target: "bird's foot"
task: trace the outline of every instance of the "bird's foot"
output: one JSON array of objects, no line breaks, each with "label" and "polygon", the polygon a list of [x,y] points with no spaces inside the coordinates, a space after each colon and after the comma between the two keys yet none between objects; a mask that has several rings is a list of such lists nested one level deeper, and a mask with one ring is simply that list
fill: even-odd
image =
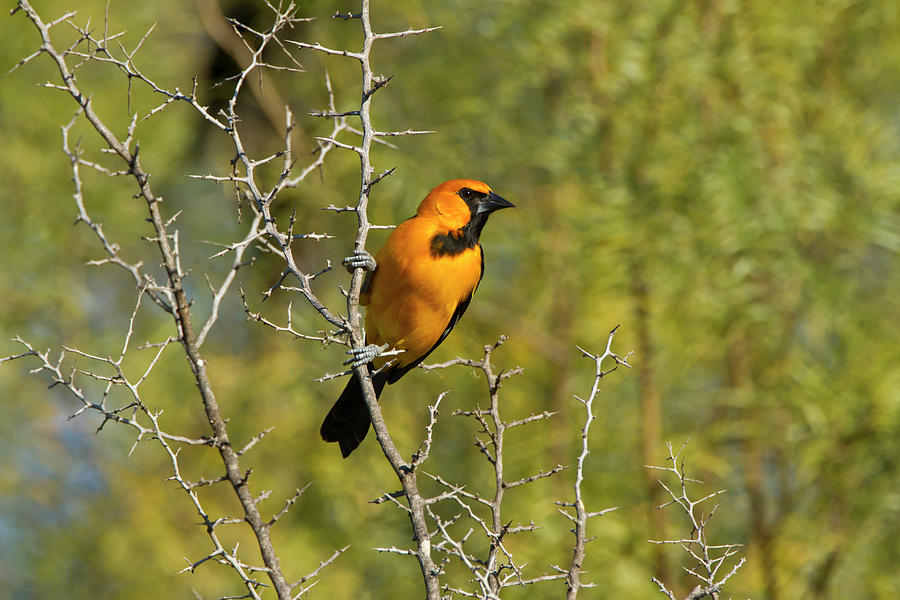
[{"label": "bird's foot", "polygon": [[357,268],[363,268],[369,271],[375,272],[377,264],[373,256],[365,250],[354,250],[353,255],[347,257],[342,260],[342,264],[349,272],[353,272]]},{"label": "bird's foot", "polygon": [[346,352],[352,357],[342,364],[349,365],[354,369],[370,362],[389,348],[391,344],[385,344],[381,346],[371,344],[358,349],[352,349]]}]

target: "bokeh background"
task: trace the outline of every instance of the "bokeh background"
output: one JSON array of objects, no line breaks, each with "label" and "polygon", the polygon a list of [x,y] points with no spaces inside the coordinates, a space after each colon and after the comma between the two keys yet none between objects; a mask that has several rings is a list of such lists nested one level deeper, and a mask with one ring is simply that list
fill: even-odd
[{"label": "bokeh background", "polygon": [[[466,318],[433,358],[474,357],[505,332],[511,339],[496,355],[498,365],[526,369],[503,389],[506,415],[558,410],[554,419],[508,435],[507,466],[511,478],[574,460],[582,411],[571,395],[588,393],[594,369],[574,345],[602,352],[610,327],[622,323],[614,349],[633,353],[631,371],[619,370],[603,382],[585,490],[591,508],[621,507],[591,524],[586,578],[599,584],[583,597],[658,598],[653,574],[685,593],[682,552],[645,541],[691,534],[682,515],[652,511],[663,496],[643,465],[664,461],[666,440],[687,446],[687,473],[706,482],[699,491],[727,490],[711,531],[714,541],[745,544],[746,565],[728,585],[728,596],[761,600],[900,596],[900,218],[900,5],[895,0],[771,2],[743,0],[402,1],[374,2],[373,21],[379,31],[442,25],[436,33],[376,44],[375,71],[396,77],[372,102],[376,128],[437,130],[374,152],[375,168],[398,170],[375,190],[369,214],[375,223],[395,223],[410,215],[431,186],[459,175],[484,180],[519,208],[497,214],[485,230],[486,275]],[[187,500],[167,478],[168,460],[151,441],[132,448],[132,433],[87,415],[67,421],[77,405],[20,361],[0,366],[0,587],[13,598],[195,598],[234,593],[239,583],[218,566],[203,566],[194,575],[175,573],[207,552],[207,540]],[[216,392],[238,441],[274,424],[277,428],[246,458],[254,468],[254,490],[273,489],[272,512],[296,487],[312,484],[274,537],[286,572],[300,577],[341,546],[352,545],[312,592],[317,598],[410,598],[422,593],[414,561],[376,554],[371,547],[409,544],[406,518],[396,510],[366,502],[397,485],[373,438],[347,461],[318,438],[318,425],[343,383],[311,381],[338,368],[341,350],[297,342],[246,320],[238,295],[231,293],[205,350]],[[84,266],[102,252],[88,228],[73,224],[72,183],[58,128],[75,114],[70,97],[35,85],[57,77],[48,58],[42,57],[0,80],[0,252],[0,356],[21,351],[9,338],[19,334],[42,348],[72,345],[100,355],[117,354],[134,299],[133,284],[116,268]],[[171,214],[181,209],[182,249],[199,315],[210,305],[204,275],[219,279],[230,264],[204,241],[230,242],[239,236],[238,207],[229,191],[185,174],[227,172],[230,143],[184,106],[174,106],[139,127],[143,161]],[[108,25],[131,47],[157,22],[136,63],[163,86],[188,88],[193,74],[213,107],[226,93],[209,85],[237,71],[212,1],[135,3],[111,1]],[[414,374],[384,393],[385,414],[403,449],[414,450],[427,418],[426,403],[448,388],[430,469],[486,492],[491,474],[472,442],[473,426],[448,414],[484,397],[483,385],[466,368]],[[331,124],[305,115],[325,107],[324,69],[333,77],[338,110],[359,104],[359,70],[351,61],[301,53],[305,74],[275,73],[265,87],[242,95],[245,138],[257,156],[279,149],[283,101],[299,119],[295,141],[301,161]],[[359,162],[349,153],[334,152],[321,175],[280,196],[278,214],[298,213],[298,228],[337,236],[297,248],[310,272],[350,250],[356,220],[319,209],[355,201]],[[568,525],[552,504],[571,495],[571,473],[508,493],[507,517],[542,528],[511,543],[535,575],[570,558]],[[131,183],[84,171],[87,207],[128,256],[157,268],[142,201],[133,200]],[[198,437],[207,427],[180,350],[171,348],[145,392],[168,430]],[[300,13],[317,19],[296,27],[293,38],[338,47],[359,47],[358,24],[328,18],[358,8],[352,3],[315,1],[302,4]],[[128,82],[108,67],[78,73],[101,115],[122,132],[129,118]],[[283,292],[262,306],[259,298],[281,270],[273,256],[253,251],[258,263],[239,277],[252,308],[281,320],[291,296]],[[0,69],[8,69],[39,46],[36,31],[20,14],[0,19]],[[103,28],[104,2],[49,0],[36,6],[46,20],[73,9]],[[269,15],[263,4],[221,0],[220,11],[264,29]],[[189,448],[181,456],[192,477],[217,475],[215,455]],[[169,322],[148,308],[138,319],[138,334],[153,341],[169,335]],[[338,310],[347,276],[339,270],[319,278],[318,292]],[[236,511],[229,491],[212,489],[204,498],[221,513]],[[79,125],[75,133],[90,158],[104,162],[92,131]],[[507,597],[558,598],[562,584],[548,583]],[[144,112],[161,101],[134,84],[130,109]],[[324,324],[297,300],[294,325],[313,331]],[[252,540],[237,530],[233,538],[251,553]]]}]

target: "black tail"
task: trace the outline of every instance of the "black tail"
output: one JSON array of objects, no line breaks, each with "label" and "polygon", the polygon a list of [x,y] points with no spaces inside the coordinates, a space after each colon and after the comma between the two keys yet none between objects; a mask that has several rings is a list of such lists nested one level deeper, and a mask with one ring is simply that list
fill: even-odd
[{"label": "black tail", "polygon": [[[324,420],[320,429],[320,436],[327,442],[338,442],[343,458],[349,456],[359,445],[365,437],[369,429],[371,421],[369,412],[364,399],[359,378],[354,374]],[[388,372],[381,372],[372,378],[376,398],[379,397],[388,379]]]}]

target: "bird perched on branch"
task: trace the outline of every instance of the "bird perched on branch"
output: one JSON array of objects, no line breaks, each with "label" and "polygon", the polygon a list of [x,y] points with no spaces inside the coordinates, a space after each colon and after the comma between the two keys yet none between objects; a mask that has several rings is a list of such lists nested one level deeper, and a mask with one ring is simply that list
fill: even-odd
[{"label": "bird perched on branch", "polygon": [[[363,266],[368,271],[360,297],[360,304],[367,307],[366,322],[367,347],[349,351],[353,368],[367,364],[376,396],[380,395],[386,384],[392,384],[418,365],[445,339],[464,313],[483,275],[484,259],[479,237],[491,212],[515,206],[496,194],[483,182],[460,179],[446,182],[434,188],[421,203],[415,215],[398,226],[374,258],[362,249],[342,261],[349,271]],[[362,442],[370,426],[370,416],[358,377],[354,373],[322,424],[320,434],[326,442],[337,442],[345,459]],[[392,357],[382,355],[389,347],[403,352]],[[394,363],[384,367],[393,357]]]}]

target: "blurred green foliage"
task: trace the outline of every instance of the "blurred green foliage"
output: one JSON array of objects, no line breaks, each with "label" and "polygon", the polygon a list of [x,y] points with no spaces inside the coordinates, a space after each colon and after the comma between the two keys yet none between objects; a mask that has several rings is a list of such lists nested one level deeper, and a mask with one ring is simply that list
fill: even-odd
[{"label": "blurred green foliage", "polygon": [[[507,416],[559,410],[553,421],[510,433],[506,467],[516,477],[574,459],[582,412],[570,395],[587,393],[593,366],[574,346],[601,351],[611,326],[623,323],[614,348],[634,351],[634,371],[615,373],[605,381],[588,464],[587,495],[593,508],[622,507],[592,524],[586,578],[599,584],[584,596],[658,597],[649,577],[662,574],[685,592],[678,548],[656,555],[646,539],[689,534],[682,518],[651,522],[645,448],[691,437],[687,469],[711,488],[728,488],[714,524],[714,541],[745,543],[748,563],[728,585],[734,598],[900,598],[900,318],[900,4],[892,0],[775,3],[731,0],[544,1],[405,0],[372,7],[377,31],[441,25],[437,33],[376,44],[374,68],[396,78],[372,101],[376,128],[438,130],[374,152],[376,170],[399,167],[374,193],[369,215],[375,223],[395,223],[411,214],[430,186],[458,176],[482,179],[520,208],[495,216],[485,233],[486,276],[467,316],[434,357],[474,356],[504,332],[512,338],[495,356],[501,366],[526,368],[503,389]],[[132,448],[130,432],[85,415],[69,422],[75,403],[26,372],[34,363],[13,362],[0,367],[0,585],[15,598],[185,598],[233,593],[238,583],[216,566],[203,566],[193,575],[175,573],[207,552],[207,541],[188,502],[170,481],[168,460],[151,441]],[[398,511],[366,502],[397,485],[373,438],[347,461],[318,439],[318,426],[342,383],[313,384],[311,379],[336,370],[341,351],[292,341],[245,319],[238,294],[231,294],[204,350],[218,396],[238,444],[269,425],[277,428],[247,456],[255,490],[274,490],[264,512],[307,483],[312,484],[274,536],[286,573],[298,578],[346,543],[349,552],[325,571],[313,598],[419,597],[419,572],[413,561],[375,554],[371,547],[408,544],[408,522]],[[71,177],[58,132],[76,107],[62,92],[34,87],[57,76],[45,56],[0,80],[0,124],[5,156],[0,174],[0,332],[0,356],[21,351],[7,339],[19,334],[42,348],[72,345],[100,355],[117,354],[134,300],[133,283],[114,267],[85,267],[102,252],[88,228],[74,224]],[[228,243],[239,236],[238,209],[230,191],[185,177],[189,173],[224,173],[231,157],[228,140],[208,128],[188,107],[175,105],[138,127],[144,165],[173,215],[178,209],[198,315],[209,308],[205,274],[218,281],[231,263],[203,240]],[[131,47],[157,22],[136,63],[162,86],[188,88],[195,73],[211,103],[221,102],[221,90],[205,88],[238,69],[206,36],[192,4],[168,1],[134,5],[110,2],[110,31],[128,30],[123,42]],[[472,444],[472,425],[448,414],[484,397],[483,384],[461,368],[432,374],[414,373],[384,394],[386,416],[403,449],[414,450],[426,419],[425,404],[448,388],[429,469],[487,491],[490,473]],[[348,253],[356,219],[318,210],[327,203],[348,204],[355,199],[359,165],[350,153],[332,153],[322,175],[280,196],[280,215],[297,210],[299,228],[338,236],[302,247],[301,259],[310,272]],[[330,126],[305,114],[325,107],[324,67],[334,80],[338,110],[357,105],[359,69],[349,61],[303,53],[304,74],[277,73],[272,82],[298,118],[297,156],[304,158]],[[507,518],[541,525],[536,534],[509,542],[534,573],[569,559],[570,533],[552,503],[570,497],[571,475],[566,474],[508,493]],[[129,257],[157,269],[142,201],[132,199],[132,184],[85,170],[86,201],[93,216]],[[173,345],[145,392],[150,405],[164,409],[163,427],[194,437],[208,433],[186,364]],[[102,117],[121,131],[129,120],[129,83],[110,68],[93,64],[78,73]],[[296,27],[294,38],[342,48],[359,46],[358,24],[327,18],[355,6],[315,1],[300,9],[317,20]],[[252,308],[280,321],[290,298],[283,293],[261,306],[260,295],[280,273],[272,256],[256,252],[257,265],[239,274]],[[37,34],[21,15],[3,18],[0,68],[7,69],[38,48]],[[279,150],[277,130],[247,93],[244,128],[254,156]],[[104,2],[49,0],[37,7],[48,20],[72,8],[102,28]],[[185,448],[181,456],[191,479],[218,474],[215,457],[203,449]],[[170,324],[148,304],[138,316],[138,336],[155,341],[168,336]],[[346,275],[336,270],[319,279],[319,294],[337,308]],[[222,10],[265,28],[267,13],[234,1]],[[236,502],[228,490],[212,488],[203,498],[220,512],[235,514]],[[92,130],[80,124],[76,135],[90,159],[105,163]],[[134,83],[130,109],[145,112],[161,101]],[[509,597],[560,598],[559,583],[509,593]],[[323,323],[297,300],[294,325],[313,331]],[[249,533],[236,528],[231,539],[252,553]],[[660,413],[647,414],[647,399],[656,394]],[[644,440],[655,417],[662,432]],[[150,359],[135,356],[135,372]],[[75,34],[59,26],[60,41]]]}]

